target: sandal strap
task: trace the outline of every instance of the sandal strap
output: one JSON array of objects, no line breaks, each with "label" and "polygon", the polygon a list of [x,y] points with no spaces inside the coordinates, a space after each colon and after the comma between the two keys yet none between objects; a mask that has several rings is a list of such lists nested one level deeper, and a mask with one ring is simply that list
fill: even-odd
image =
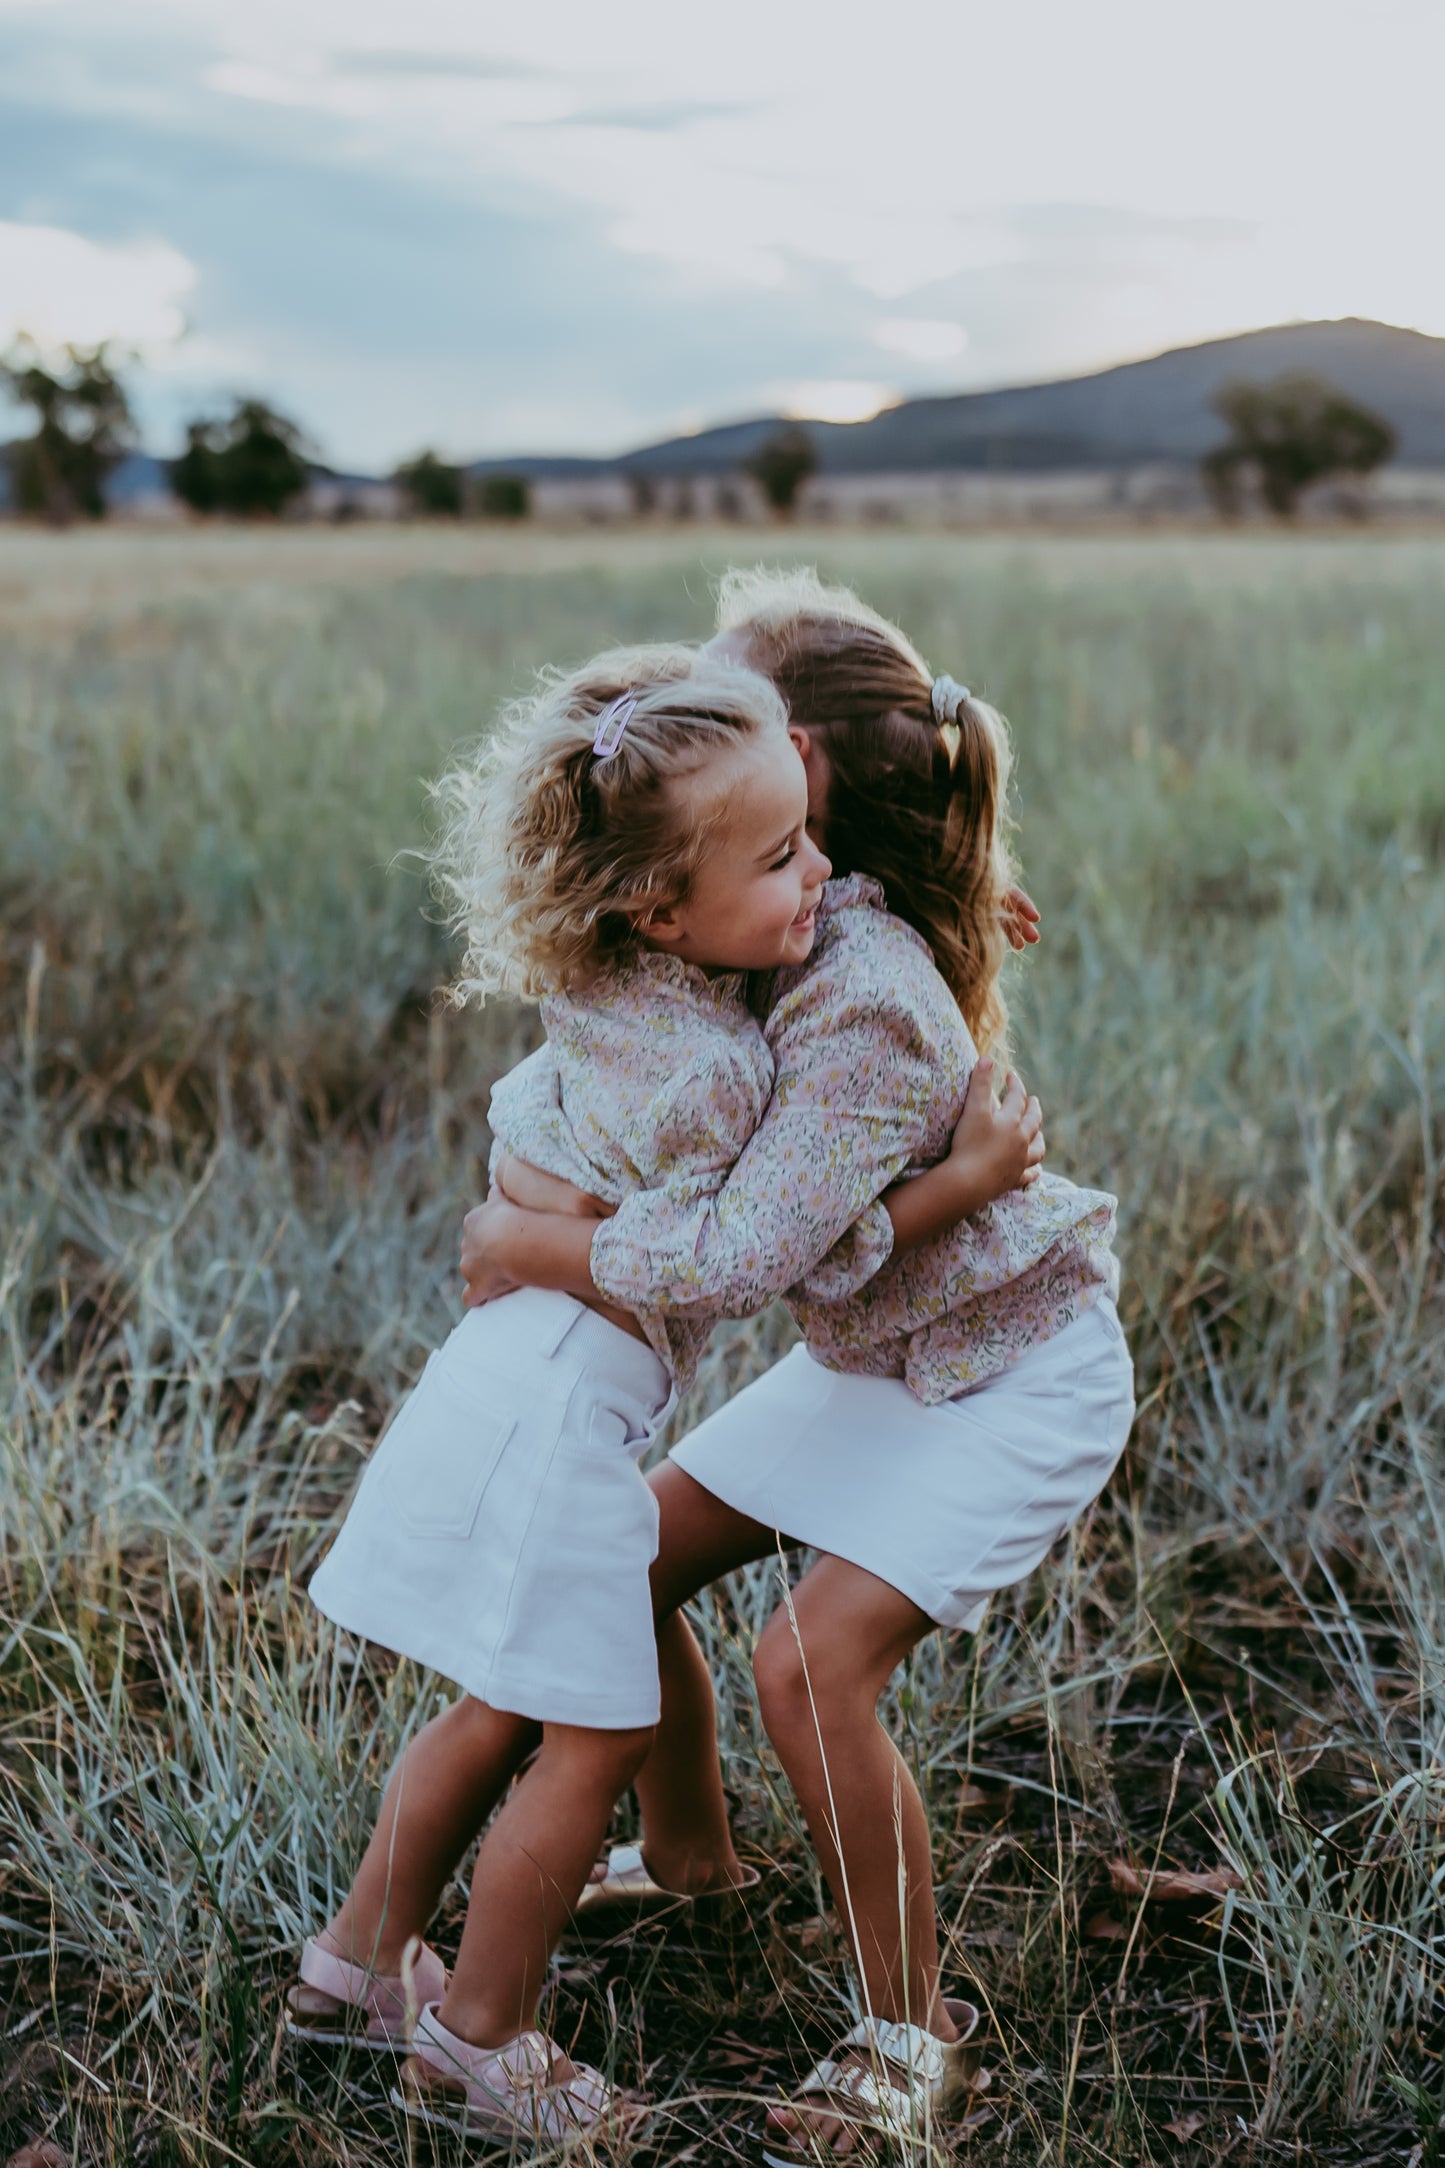
[{"label": "sandal strap", "polygon": [[876,2074],[862,2063],[841,2063],[830,2057],[822,2059],[797,2088],[792,2098],[801,2101],[819,2095],[840,2111],[842,2120],[849,2121],[848,2109],[861,2110],[866,2120],[890,2133],[907,2132],[914,2116],[914,2104],[909,2094],[880,2081]]},{"label": "sandal strap", "polygon": [[917,2083],[933,2088],[942,2082],[944,2071],[944,2043],[921,2028],[908,2022],[865,2016],[844,2039],[841,2047],[867,2052],[893,2065]]},{"label": "sandal strap", "polygon": [[647,1869],[640,1843],[612,1846],[607,1855],[607,1872],[602,1886],[634,1890],[643,1895],[661,1889]]},{"label": "sandal strap", "polygon": [[[393,2018],[405,2016],[408,2000],[406,1975],[381,1975],[362,1965],[342,1958],[312,1937],[304,1943],[298,1968],[300,1983],[332,1997],[338,2002],[376,2017]],[[418,2004],[436,1999],[445,1990],[445,1968],[439,1956],[423,1943],[414,1958],[412,1972]]]},{"label": "sandal strap", "polygon": [[527,2030],[496,2049],[480,2048],[455,2036],[439,2021],[434,2002],[422,2011],[413,2040],[413,2052],[443,2074],[462,2079],[472,2105],[499,2108],[527,2133],[540,2138],[562,2138],[594,2127],[609,2115],[614,2105],[614,2092],[600,2072],[587,2064],[574,2064],[572,2077],[559,2081],[550,2079],[556,2053],[553,2043],[540,2030]]},{"label": "sandal strap", "polygon": [[[821,2060],[795,2091],[794,2100],[822,2096],[840,2109],[846,2122],[850,2108],[889,2135],[908,2135],[922,2116],[942,2107],[949,2090],[949,2064],[979,2020],[973,2006],[959,2005],[973,2020],[958,2043],[946,2043],[916,2025],[866,2015],[839,2043],[835,2053]],[[889,2074],[897,2072],[903,2083],[893,2084]]]}]

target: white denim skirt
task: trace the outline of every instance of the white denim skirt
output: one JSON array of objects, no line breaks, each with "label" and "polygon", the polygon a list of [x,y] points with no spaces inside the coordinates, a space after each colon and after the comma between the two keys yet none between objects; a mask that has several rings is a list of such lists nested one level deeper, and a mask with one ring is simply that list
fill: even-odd
[{"label": "white denim skirt", "polygon": [[1123,1450],[1134,1413],[1132,1365],[1113,1303],[1106,1296],[1018,1362],[955,1399],[930,1407],[916,1401],[902,1381],[833,1372],[798,1347],[673,1448],[671,1460],[727,1505],[796,1541],[856,1564],[892,1585],[942,1626],[976,1631],[993,1593],[1025,1577],[1099,1492]]},{"label": "white denim skirt", "polygon": [[338,1625],[436,1670],[493,1707],[541,1720],[606,1729],[647,1726],[658,1719],[659,1686],[648,1572],[657,1548],[657,1506],[637,1463],[671,1407],[670,1377],[652,1350],[569,1295],[520,1289],[467,1314],[429,1363],[369,1461],[341,1531],[310,1585],[311,1599]]}]

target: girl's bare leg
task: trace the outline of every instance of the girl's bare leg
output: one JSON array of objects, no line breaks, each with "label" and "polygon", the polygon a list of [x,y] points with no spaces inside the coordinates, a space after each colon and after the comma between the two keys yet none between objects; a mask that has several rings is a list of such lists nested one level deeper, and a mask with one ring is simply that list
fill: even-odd
[{"label": "girl's bare leg", "polygon": [[372,1836],[349,1894],[320,1938],[338,1955],[386,1975],[398,1975],[408,1940],[425,1932],[448,1877],[541,1733],[528,1719],[495,1710],[467,1695],[431,1721],[410,1744],[391,1775]]},{"label": "girl's bare leg", "polygon": [[[619,1793],[632,1781],[652,1742],[652,1730],[606,1731],[547,1724],[541,1750],[487,1831],[477,1861],[468,1913],[457,1962],[438,2013],[442,2025],[479,2047],[497,2047],[534,2025],[553,1950],[577,1903]],[[553,2075],[565,2077],[567,2068],[557,2063]]]},{"label": "girl's bare leg", "polygon": [[691,1891],[736,1883],[743,1873],[732,1840],[718,1754],[713,1688],[708,1667],[680,1606],[698,1591],[742,1563],[774,1553],[777,1538],[771,1530],[728,1507],[673,1464],[665,1461],[649,1478],[660,1507],[659,1552],[651,1572],[662,1692],[661,1716],[652,1750],[636,1779],[648,1870],[667,1889]]},{"label": "girl's bare leg", "polygon": [[763,1721],[801,1803],[837,1908],[854,1945],[867,2010],[880,2017],[907,2020],[949,2041],[957,2035],[942,2006],[929,1833],[925,1811],[911,1772],[877,1716],[877,1701],[896,1667],[919,1640],[934,1629],[934,1620],[886,1582],[840,1559],[823,1556],[769,1621],[758,1643],[754,1666]]},{"label": "girl's bare leg", "polygon": [[[803,1806],[816,1849],[856,1956],[866,2010],[879,2017],[910,2021],[947,2042],[958,2036],[942,2002],[929,1833],[923,1804],[907,1765],[878,1719],[876,1703],[895,1667],[934,1625],[934,1620],[888,1584],[837,1557],[823,1557],[769,1621],[754,1656],[760,1705],[770,1738]],[[819,2107],[769,2110],[769,2126],[784,2136],[794,2137],[803,2127],[842,2157],[854,2149],[844,2120]]]}]

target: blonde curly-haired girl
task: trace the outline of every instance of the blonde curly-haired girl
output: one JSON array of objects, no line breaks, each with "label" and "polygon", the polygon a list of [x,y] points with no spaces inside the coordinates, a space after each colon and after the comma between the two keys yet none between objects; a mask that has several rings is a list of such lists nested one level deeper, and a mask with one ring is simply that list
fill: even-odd
[{"label": "blonde curly-haired girl", "polygon": [[[602,2075],[565,2058],[536,2026],[552,1948],[581,1894],[614,1801],[647,1756],[661,1700],[647,1577],[657,1540],[657,1505],[636,1464],[695,1365],[717,1312],[522,1288],[468,1315],[439,1350],[378,1448],[310,1595],[337,1624],[437,1669],[466,1691],[402,1756],[350,1895],[324,1931],[305,1946],[288,2022],[299,2037],[412,2046],[397,2100],[415,2118],[514,2140],[561,2139],[614,2121],[625,2112]],[[806,772],[774,686],[724,655],[668,648],[612,653],[569,675],[552,673],[441,786],[437,876],[464,944],[458,999],[517,992],[539,998],[547,1043],[493,1092],[494,1143],[603,1210],[652,1189],[686,1214],[718,1189],[761,1121],[774,1083],[774,1061],[747,999],[748,976],[805,963],[829,863],[807,833]],[[932,1193],[915,1183],[899,1205],[905,1237],[953,1218],[959,1168],[985,1198],[1032,1171],[1026,1123],[1002,1124],[985,1108]],[[538,1742],[540,1749],[485,1835],[454,1975],[418,1939],[461,1853]],[[898,1237],[885,1204],[870,1208],[819,1271],[816,1291],[872,1268]]]}]

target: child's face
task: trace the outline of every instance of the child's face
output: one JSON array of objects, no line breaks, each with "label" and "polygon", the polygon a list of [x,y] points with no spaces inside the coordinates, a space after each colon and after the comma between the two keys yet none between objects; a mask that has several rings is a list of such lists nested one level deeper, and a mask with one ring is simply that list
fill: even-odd
[{"label": "child's face", "polygon": [[721,792],[724,810],[687,900],[648,919],[640,929],[645,942],[697,965],[719,969],[762,970],[805,961],[814,941],[814,911],[832,867],[807,834],[808,790],[803,761],[786,732],[774,728],[755,735],[725,762],[701,770],[685,787],[696,811],[714,807]]}]

